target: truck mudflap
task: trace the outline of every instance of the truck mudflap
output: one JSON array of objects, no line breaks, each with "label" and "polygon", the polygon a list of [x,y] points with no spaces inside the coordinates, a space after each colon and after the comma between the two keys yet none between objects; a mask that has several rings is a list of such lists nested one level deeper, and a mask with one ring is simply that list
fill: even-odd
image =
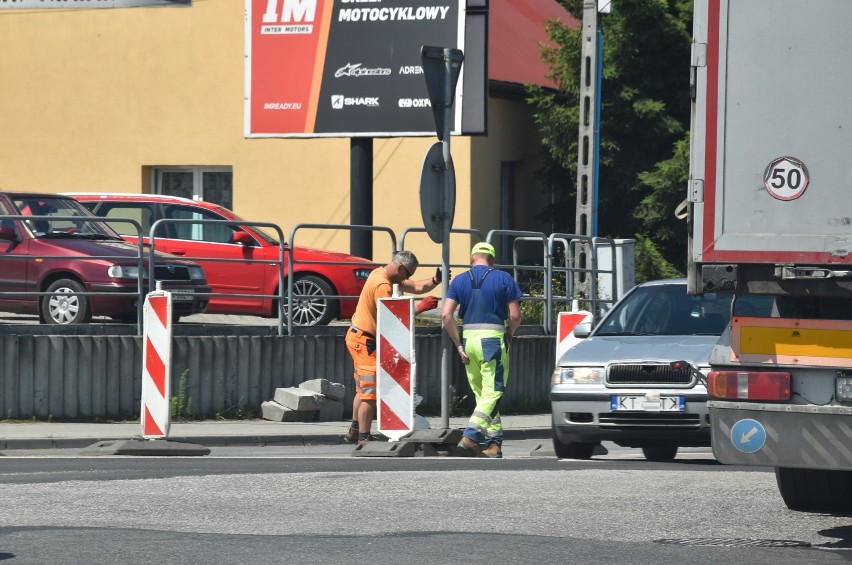
[{"label": "truck mudflap", "polygon": [[714,455],[719,462],[726,464],[835,470],[852,470],[852,407],[838,406],[801,406],[782,404],[763,404],[710,400],[708,404],[711,422],[711,442]]}]

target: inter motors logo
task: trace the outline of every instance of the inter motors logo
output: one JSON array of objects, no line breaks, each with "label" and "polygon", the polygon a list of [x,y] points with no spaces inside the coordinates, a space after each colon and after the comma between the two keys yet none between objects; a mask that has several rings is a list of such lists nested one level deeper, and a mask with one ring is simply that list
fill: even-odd
[{"label": "inter motors logo", "polygon": [[266,8],[262,18],[261,34],[265,35],[272,34],[309,34],[313,32],[313,23],[316,13],[316,0],[267,0]]},{"label": "inter motors logo", "polygon": [[[263,23],[268,24],[283,23],[281,24],[300,23],[311,23],[315,20],[317,0],[267,0],[267,4],[266,9],[263,15]],[[279,3],[281,7],[279,20]]]},{"label": "inter motors logo", "polygon": [[335,78],[338,78],[346,76],[350,77],[373,76],[388,76],[392,73],[390,68],[363,68],[361,63],[354,64],[348,63],[343,67],[342,67],[335,72]]},{"label": "inter motors logo", "polygon": [[331,95],[331,105],[333,109],[342,109],[345,107],[355,106],[368,107],[379,107],[379,97],[346,97],[342,95]]}]

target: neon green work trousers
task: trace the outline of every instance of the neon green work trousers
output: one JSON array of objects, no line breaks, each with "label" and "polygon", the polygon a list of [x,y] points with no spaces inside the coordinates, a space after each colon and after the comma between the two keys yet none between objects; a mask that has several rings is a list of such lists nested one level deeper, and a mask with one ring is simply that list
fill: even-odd
[{"label": "neon green work trousers", "polygon": [[479,443],[502,444],[503,438],[503,429],[499,411],[499,404],[504,392],[509,372],[509,358],[506,337],[504,331],[480,329],[482,330],[464,330],[462,343],[470,362],[466,367],[467,378],[476,403],[473,413],[464,432],[464,436]]}]

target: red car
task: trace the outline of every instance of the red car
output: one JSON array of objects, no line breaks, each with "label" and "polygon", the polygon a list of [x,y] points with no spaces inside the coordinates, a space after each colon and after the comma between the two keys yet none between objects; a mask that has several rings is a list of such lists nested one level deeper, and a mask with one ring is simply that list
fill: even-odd
[{"label": "red car", "polygon": [[[136,322],[139,302],[139,276],[143,278],[142,291],[147,293],[149,264],[147,253],[126,242],[104,222],[95,220],[89,211],[72,198],[50,194],[0,192],[0,294],[0,310],[18,313],[38,313],[41,323],[60,324],[88,323],[92,316],[108,316],[124,322]],[[155,281],[163,281],[163,289],[172,291],[173,315],[176,320],[179,316],[205,312],[209,290],[202,267],[191,261],[157,252],[154,268]],[[30,220],[9,216],[33,216]]]},{"label": "red car", "polygon": [[[246,225],[175,223],[165,222],[155,235],[155,249],[192,259],[203,266],[214,294],[209,301],[207,313],[254,315],[268,317],[278,317],[277,300],[279,281],[278,265],[280,242],[263,230]],[[335,318],[350,318],[354,312],[358,297],[366,279],[374,266],[369,260],[341,253],[298,247],[294,251],[294,324],[302,326],[325,325]],[[143,194],[102,194],[70,193],[97,216],[134,219],[140,223],[144,235],[149,235],[151,226],[158,220],[209,220],[246,221],[230,210],[214,203],[172,196]],[[136,242],[137,235],[131,223],[110,222],[111,227],[129,241]],[[286,253],[284,263],[284,277],[289,276]],[[338,299],[331,296],[345,296],[353,298]]]}]

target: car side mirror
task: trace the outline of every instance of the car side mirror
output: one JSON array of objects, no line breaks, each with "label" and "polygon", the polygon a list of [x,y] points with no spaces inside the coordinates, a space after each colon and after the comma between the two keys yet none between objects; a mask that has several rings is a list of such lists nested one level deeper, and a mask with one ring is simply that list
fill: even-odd
[{"label": "car side mirror", "polygon": [[591,331],[591,322],[583,322],[578,324],[574,328],[573,333],[574,337],[579,338],[585,338],[589,336]]},{"label": "car side mirror", "polygon": [[18,236],[14,228],[10,227],[0,227],[0,240],[18,242]]},{"label": "car side mirror", "polygon": [[240,245],[250,246],[254,243],[252,238],[247,232],[243,231],[236,231],[233,235],[233,243]]}]

